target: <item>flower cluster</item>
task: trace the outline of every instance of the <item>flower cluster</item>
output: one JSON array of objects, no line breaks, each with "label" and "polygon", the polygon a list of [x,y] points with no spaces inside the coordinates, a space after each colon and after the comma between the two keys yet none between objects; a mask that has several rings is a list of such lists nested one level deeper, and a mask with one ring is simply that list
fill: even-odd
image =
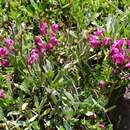
[{"label": "flower cluster", "polygon": [[120,40],[116,40],[115,42],[111,47],[110,53],[111,55],[112,60],[115,64],[119,65],[123,65],[125,61],[125,54],[122,48],[123,44],[124,46],[125,40],[123,39],[118,39]]},{"label": "flower cluster", "polygon": [[90,46],[90,47],[94,48],[98,48],[104,45],[109,45],[110,47],[110,56],[114,64],[119,65],[121,65],[127,68],[130,68],[130,55],[129,57],[130,49],[130,40],[120,39],[116,40],[113,44],[110,44],[111,39],[109,37],[105,37],[104,34],[104,29],[98,28],[100,29],[98,29],[94,32],[90,34],[89,35],[89,39],[88,39]]},{"label": "flower cluster", "polygon": [[[58,41],[56,35],[59,28],[59,25],[55,23],[52,24],[49,32],[48,30],[48,26],[46,22],[41,22],[39,28],[39,32],[40,30],[41,35],[37,36],[36,35],[34,39],[35,39],[36,48],[32,50],[30,56],[28,58],[28,65],[30,65],[30,66],[37,61],[38,61],[39,57],[40,52],[41,53],[43,54],[47,52],[53,48],[53,47],[57,45]],[[47,42],[47,44],[44,39],[48,39],[46,38],[48,33],[49,35],[49,40]]]},{"label": "flower cluster", "polygon": [[5,68],[7,68],[9,65],[8,55],[10,50],[13,50],[13,52],[15,48],[13,47],[15,43],[14,40],[10,39],[12,38],[9,38],[5,39],[5,45],[4,43],[5,47],[1,47],[0,50],[0,65]]},{"label": "flower cluster", "polygon": [[130,63],[129,48],[129,42],[130,40],[120,39],[118,40],[117,40],[113,43],[115,44],[112,44],[110,51],[110,55],[112,59],[113,62],[117,65],[121,65],[127,67],[125,68],[130,68]]},{"label": "flower cluster", "polygon": [[109,45],[110,41],[110,38],[108,37],[104,37],[104,30],[101,28],[96,28],[98,29],[94,32],[90,34],[89,33],[89,37],[88,40],[89,38],[89,43],[92,48],[102,47],[100,46],[104,45]]}]

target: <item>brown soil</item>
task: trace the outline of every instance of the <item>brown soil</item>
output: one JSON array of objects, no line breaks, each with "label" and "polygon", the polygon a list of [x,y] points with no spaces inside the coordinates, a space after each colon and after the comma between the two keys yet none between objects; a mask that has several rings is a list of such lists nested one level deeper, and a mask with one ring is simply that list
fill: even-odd
[{"label": "brown soil", "polygon": [[112,118],[113,116],[112,121],[114,125],[114,129],[112,130],[130,130],[130,87],[127,87],[123,98],[120,99],[119,104],[118,104],[116,109],[113,113]]}]

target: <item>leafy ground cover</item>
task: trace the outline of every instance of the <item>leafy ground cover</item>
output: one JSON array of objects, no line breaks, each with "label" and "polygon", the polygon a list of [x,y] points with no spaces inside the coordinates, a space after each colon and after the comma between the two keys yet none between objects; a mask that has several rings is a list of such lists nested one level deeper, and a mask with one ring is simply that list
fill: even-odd
[{"label": "leafy ground cover", "polygon": [[0,0],[0,128],[3,130],[80,130],[113,130],[113,125],[109,113],[116,108],[118,101],[123,95],[126,87],[128,86],[130,78],[130,6],[130,0],[124,0],[52,0]]}]

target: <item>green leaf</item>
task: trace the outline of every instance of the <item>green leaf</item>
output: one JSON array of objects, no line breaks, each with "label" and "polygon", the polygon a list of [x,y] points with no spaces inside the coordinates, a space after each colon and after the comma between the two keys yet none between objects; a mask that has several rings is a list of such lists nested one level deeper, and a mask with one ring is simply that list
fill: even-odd
[{"label": "green leaf", "polygon": [[51,109],[49,108],[45,110],[42,114],[42,116],[44,116],[50,113]]},{"label": "green leaf", "polygon": [[28,122],[30,123],[34,121],[34,119],[35,121],[38,116],[38,114],[37,114],[30,119],[29,120]]}]

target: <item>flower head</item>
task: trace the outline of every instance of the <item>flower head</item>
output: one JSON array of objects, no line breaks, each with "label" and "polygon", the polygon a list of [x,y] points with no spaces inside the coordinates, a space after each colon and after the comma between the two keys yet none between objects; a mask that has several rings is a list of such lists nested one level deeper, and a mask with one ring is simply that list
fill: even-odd
[{"label": "flower head", "polygon": [[5,40],[5,45],[9,48],[13,46],[15,44],[14,40],[10,39],[12,38],[8,38],[6,39]]},{"label": "flower head", "polygon": [[90,45],[92,48],[96,48],[100,46],[101,44],[97,37],[97,36],[90,34],[89,37],[89,41]]},{"label": "flower head", "polygon": [[4,57],[8,55],[9,52],[8,52],[7,48],[0,48],[0,57]]}]

